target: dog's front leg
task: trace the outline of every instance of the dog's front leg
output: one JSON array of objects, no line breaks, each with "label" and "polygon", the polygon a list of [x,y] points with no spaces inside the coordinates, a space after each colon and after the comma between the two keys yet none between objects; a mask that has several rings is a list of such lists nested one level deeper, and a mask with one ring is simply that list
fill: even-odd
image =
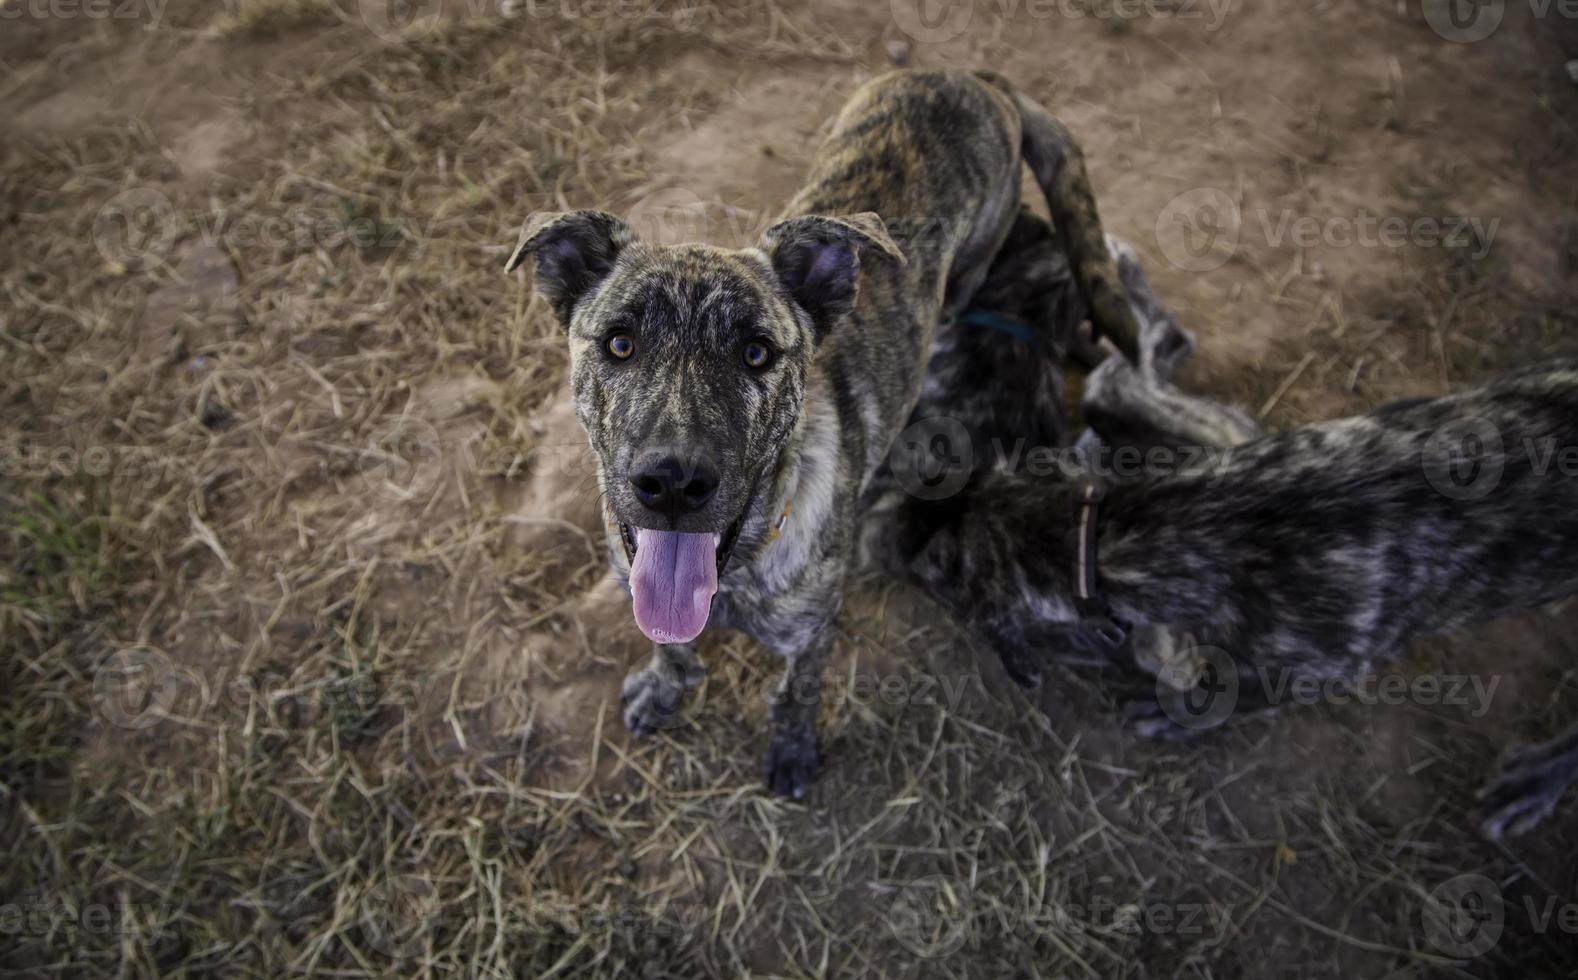
[{"label": "dog's front leg", "polygon": [[685,695],[699,684],[706,674],[693,646],[689,644],[662,644],[656,646],[649,661],[626,676],[621,695],[624,722],[631,733],[640,738],[677,724]]},{"label": "dog's front leg", "polygon": [[835,630],[832,617],[828,617],[810,631],[808,639],[797,647],[776,649],[787,661],[785,671],[772,695],[769,744],[764,762],[763,779],[772,792],[798,800],[804,797],[819,765],[816,723],[820,707],[824,672],[830,656]]}]

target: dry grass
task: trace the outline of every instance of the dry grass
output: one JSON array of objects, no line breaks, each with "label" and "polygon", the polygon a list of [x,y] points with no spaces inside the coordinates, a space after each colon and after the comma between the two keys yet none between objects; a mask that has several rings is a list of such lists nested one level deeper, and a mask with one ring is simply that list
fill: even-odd
[{"label": "dry grass", "polygon": [[[1493,954],[1452,962],[1424,942],[1420,910],[1432,887],[1465,870],[1490,874],[1512,899],[1573,893],[1572,820],[1512,853],[1473,836],[1469,797],[1499,746],[1454,709],[1317,710],[1182,749],[1135,744],[1114,721],[1117,692],[1099,678],[1059,674],[1031,701],[911,596],[869,579],[853,587],[823,729],[827,769],[804,807],[765,796],[756,776],[771,663],[739,637],[711,642],[711,674],[684,726],[647,745],[630,742],[616,718],[623,648],[607,638],[597,549],[557,513],[526,515],[547,527],[519,537],[541,454],[564,449],[564,433],[542,422],[565,373],[558,327],[524,281],[497,273],[518,221],[534,208],[627,201],[655,180],[646,146],[711,108],[718,96],[672,68],[707,59],[844,70],[864,57],[837,28],[766,1],[683,5],[684,16],[596,19],[563,31],[487,15],[453,18],[402,44],[374,44],[346,6],[244,98],[251,134],[234,169],[196,187],[147,127],[133,121],[79,138],[8,142],[0,171],[0,213],[22,233],[1,237],[0,446],[15,451],[0,478],[0,842],[0,896],[35,915],[0,936],[0,966],[26,975],[641,976],[1554,976],[1574,968],[1572,945],[1516,919]],[[1451,328],[1509,300],[1501,285],[1419,270],[1402,339],[1378,299],[1351,300],[1342,323],[1310,334],[1314,361],[1284,386],[1296,362],[1257,380],[1247,402],[1293,418],[1353,372],[1361,399],[1392,392],[1439,335],[1448,381],[1495,366],[1497,336]],[[223,59],[329,5],[259,0],[215,16],[221,39],[160,35],[152,45],[213,44]],[[105,204],[149,188],[168,199],[173,242],[111,234],[103,254]],[[1571,711],[1574,678],[1553,669],[1526,733]],[[1571,614],[1526,627],[1555,650]],[[83,38],[73,57],[113,53],[123,36]],[[1496,635],[1425,653],[1427,670]]]},{"label": "dry grass", "polygon": [[295,28],[333,23],[338,8],[328,0],[236,0],[229,4],[229,10],[215,20],[214,27],[219,35],[228,39],[256,38]]}]

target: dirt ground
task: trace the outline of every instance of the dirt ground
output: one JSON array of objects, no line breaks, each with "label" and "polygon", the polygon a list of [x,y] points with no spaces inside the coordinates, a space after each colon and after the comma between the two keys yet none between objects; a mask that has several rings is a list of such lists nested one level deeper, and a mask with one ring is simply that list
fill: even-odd
[{"label": "dirt ground", "polygon": [[[1108,230],[1135,244],[1157,289],[1200,340],[1187,383],[1284,426],[1466,384],[1570,345],[1578,223],[1573,24],[1555,5],[1507,3],[1498,29],[1472,44],[1444,39],[1440,5],[1368,0],[987,0],[943,2],[520,1],[230,0],[226,4],[12,0],[0,3],[0,508],[0,972],[23,976],[381,976],[1578,977],[1578,798],[1534,834],[1495,846],[1476,834],[1473,793],[1508,746],[1553,736],[1578,715],[1578,605],[1547,609],[1399,652],[1400,703],[1311,705],[1175,747],[1133,737],[1104,678],[1060,671],[1028,698],[920,597],[866,572],[850,588],[822,724],[825,769],[803,805],[769,797],[758,781],[771,657],[735,634],[703,638],[710,675],[677,729],[635,743],[619,721],[618,682],[646,646],[604,575],[585,444],[565,401],[562,336],[527,277],[500,274],[520,222],[535,209],[594,205],[628,215],[644,234],[745,245],[787,198],[842,98],[891,64],[997,68],[1062,117],[1084,143]],[[1471,922],[1443,918],[1441,898],[1478,888]]]}]

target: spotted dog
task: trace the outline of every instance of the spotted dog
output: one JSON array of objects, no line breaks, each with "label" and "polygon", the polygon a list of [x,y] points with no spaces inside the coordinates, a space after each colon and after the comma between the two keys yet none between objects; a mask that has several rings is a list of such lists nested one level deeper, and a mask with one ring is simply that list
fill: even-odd
[{"label": "spotted dog", "polygon": [[[1363,416],[1302,427],[1235,446],[1209,464],[1107,485],[1096,509],[1085,506],[1086,484],[990,474],[944,500],[905,499],[903,522],[913,532],[897,555],[907,573],[936,588],[947,581],[973,584],[971,603],[1048,627],[1078,628],[1083,618],[1075,608],[1078,523],[1089,524],[1099,597],[1117,622],[1176,624],[1242,659],[1318,674],[1356,673],[1413,637],[1444,632],[1563,598],[1578,590],[1578,483],[1522,447],[1578,445],[1578,367],[1563,365],[1516,375],[1460,394],[1387,406]],[[1496,474],[1489,487],[1457,484],[1462,464],[1445,446],[1466,427],[1496,436],[1471,463]]]},{"label": "spotted dog", "polygon": [[[1176,724],[1202,675],[1221,666],[1238,672],[1243,711],[1272,707],[1253,683],[1270,657],[1310,677],[1351,677],[1417,635],[1444,631],[1560,597],[1577,588],[1578,564],[1570,554],[1546,568],[1547,557],[1573,543],[1572,478],[1549,464],[1578,437],[1578,377],[1569,365],[1531,372],[1447,399],[1391,405],[1367,416],[1270,437],[1238,409],[1181,392],[1170,380],[1194,343],[1152,291],[1131,248],[1109,238],[1125,292],[1141,324],[1140,362],[1108,357],[1085,380],[1081,412],[1088,424],[1062,482],[1033,484],[1022,472],[1026,445],[1065,446],[1064,370],[1091,357],[1078,332],[1084,310],[1047,222],[1022,213],[968,314],[939,328],[922,394],[908,427],[910,471],[878,484],[862,544],[895,573],[918,584],[1001,656],[1010,675],[1027,687],[1039,681],[1041,664],[1051,659],[1102,667],[1136,667],[1158,678],[1158,697],[1137,701],[1130,712],[1142,732],[1176,737],[1197,730]],[[1087,465],[1102,450],[1170,448],[1183,473],[1151,476],[1127,492],[1100,502],[1093,554],[1108,610],[1131,619],[1121,648],[1105,640],[1079,615],[1077,570],[1075,520]],[[1525,831],[1550,814],[1578,775],[1577,723],[1552,741],[1515,749],[1480,794],[1484,833],[1494,838]],[[1201,638],[1234,645],[1230,664],[1190,662]],[[1501,447],[1477,459],[1444,454],[1461,435]]]},{"label": "spotted dog", "polygon": [[[969,568],[1006,561],[1007,575],[994,575],[977,589],[930,564],[922,552],[936,529],[928,522],[937,514],[970,507],[978,483],[993,474],[1024,481],[1038,454],[1051,450],[1043,475],[1071,481],[1113,450],[1139,451],[1155,447],[1227,447],[1261,435],[1259,426],[1236,409],[1183,393],[1170,382],[1195,343],[1152,290],[1131,247],[1108,238],[1126,298],[1140,325],[1139,361],[1104,356],[1080,329],[1088,311],[1070,273],[1058,235],[1046,221],[1027,211],[1021,214],[969,310],[941,326],[935,339],[921,395],[887,469],[873,488],[861,545],[868,558],[923,588],[1001,658],[1007,672],[1025,687],[1038,684],[1045,660],[1105,668],[1123,662],[1154,673],[1176,662],[1185,645],[1183,635],[1161,626],[1142,626],[1117,649],[1080,624],[1025,614],[1018,603],[996,601],[996,594],[1022,595],[1012,579],[1013,551],[970,556]],[[1066,413],[1065,372],[1095,366],[1085,381],[1081,413],[1091,427],[1074,440]]]},{"label": "spotted dog", "polygon": [[536,282],[567,331],[575,408],[597,457],[613,572],[632,594],[634,619],[657,648],[623,685],[624,721],[638,736],[665,727],[703,673],[692,643],[706,625],[739,627],[788,662],[773,702],[764,778],[772,791],[800,798],[819,763],[814,722],[862,494],[915,403],[935,325],[967,305],[1016,218],[1022,161],[1028,164],[1065,236],[1073,276],[1095,320],[1120,348],[1133,352],[1138,331],[1106,248],[1080,151],[1061,124],[997,75],[910,70],[878,76],[853,94],[813,161],[807,183],[755,246],[732,250],[701,245],[659,246],[641,241],[621,219],[595,210],[536,215],[527,222],[506,270],[535,257]]},{"label": "spotted dog", "polygon": [[[1253,438],[1238,414],[1176,392],[1132,365],[1116,362],[1098,369],[1087,384],[1085,406],[1098,402],[1118,431],[1140,436],[1159,423],[1192,433],[1207,447],[1229,445],[1202,462],[1129,480],[1037,479],[996,469],[974,472],[960,492],[933,500],[907,493],[892,506],[878,556],[891,570],[920,585],[992,640],[1008,663],[1061,653],[1098,660],[1115,652],[1114,638],[1198,644],[1212,653],[1208,676],[1237,693],[1230,705],[1237,716],[1277,708],[1279,699],[1262,682],[1269,666],[1288,679],[1354,679],[1416,637],[1448,632],[1578,593],[1578,481],[1552,461],[1578,445],[1578,363],[1564,362],[1511,375],[1446,397],[1398,402],[1363,415]],[[1486,834],[1518,833],[1550,813],[1578,773],[1577,726],[1551,742],[1516,750],[1481,794]],[[1130,720],[1143,734],[1172,738],[1197,734],[1198,691],[1157,684],[1156,695],[1131,704]],[[1176,433],[1161,428],[1151,441],[1177,446]]]}]

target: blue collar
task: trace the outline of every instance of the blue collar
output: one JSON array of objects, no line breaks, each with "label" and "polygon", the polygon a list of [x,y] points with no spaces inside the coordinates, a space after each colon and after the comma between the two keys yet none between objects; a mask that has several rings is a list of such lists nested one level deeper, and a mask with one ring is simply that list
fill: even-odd
[{"label": "blue collar", "polygon": [[960,315],[957,322],[961,324],[986,328],[1010,335],[1033,347],[1039,347],[1039,342],[1034,332],[1022,322],[983,309],[970,309]]}]

